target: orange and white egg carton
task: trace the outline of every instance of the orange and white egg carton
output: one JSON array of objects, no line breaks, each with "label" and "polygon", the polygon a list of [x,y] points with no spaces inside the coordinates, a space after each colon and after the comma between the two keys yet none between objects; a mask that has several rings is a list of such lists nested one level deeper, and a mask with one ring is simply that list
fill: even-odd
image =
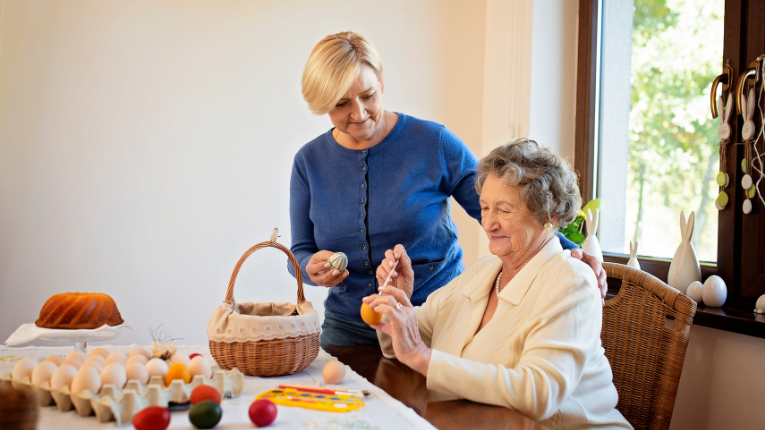
[{"label": "orange and white egg carton", "polygon": [[136,380],[129,380],[122,390],[111,384],[104,385],[98,394],[93,394],[87,389],[77,395],[71,393],[68,386],[64,386],[59,390],[52,390],[48,381],[44,382],[38,386],[33,385],[29,377],[24,377],[21,381],[13,380],[11,373],[6,373],[0,380],[0,386],[26,387],[32,389],[35,393],[38,405],[42,407],[49,406],[54,402],[60,411],[69,411],[74,407],[79,415],[85,417],[95,414],[99,422],[107,422],[114,420],[119,427],[130,424],[134,415],[147,406],[159,406],[166,407],[171,403],[180,404],[189,403],[192,389],[200,385],[209,385],[215,387],[222,397],[238,397],[243,390],[244,376],[238,369],[224,370],[217,366],[213,366],[213,375],[210,380],[201,375],[196,375],[188,385],[181,380],[173,380],[168,387],[161,376],[153,376],[146,385]]}]

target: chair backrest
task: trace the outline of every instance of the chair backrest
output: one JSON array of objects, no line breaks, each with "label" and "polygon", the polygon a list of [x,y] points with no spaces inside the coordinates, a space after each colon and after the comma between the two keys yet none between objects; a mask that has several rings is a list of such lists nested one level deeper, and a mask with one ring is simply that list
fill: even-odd
[{"label": "chair backrest", "polygon": [[[602,263],[608,277],[622,280],[621,288],[617,296],[606,302],[603,312],[601,340],[613,372],[613,381],[620,397],[617,408],[635,429],[669,429],[689,337],[690,328],[696,309],[696,303],[678,291],[648,273],[615,263]],[[672,329],[666,326],[666,316],[675,318]]]}]

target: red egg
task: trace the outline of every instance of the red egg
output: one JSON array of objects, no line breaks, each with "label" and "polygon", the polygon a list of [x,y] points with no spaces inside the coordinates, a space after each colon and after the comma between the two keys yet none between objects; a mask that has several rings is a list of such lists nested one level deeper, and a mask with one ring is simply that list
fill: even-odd
[{"label": "red egg", "polygon": [[164,430],[168,428],[171,419],[171,415],[168,409],[158,406],[148,406],[133,416],[133,425],[136,430]]},{"label": "red egg", "polygon": [[193,406],[200,402],[206,400],[211,400],[220,406],[221,400],[221,396],[217,389],[209,385],[199,385],[192,390],[190,397],[190,401]]},{"label": "red egg", "polygon": [[250,419],[256,426],[261,427],[269,425],[276,419],[277,413],[277,408],[275,404],[269,400],[260,399],[262,400],[255,400],[250,406],[248,411]]},{"label": "red egg", "polygon": [[189,355],[189,360],[190,360],[197,356],[201,356],[203,355],[198,353],[194,353]]}]

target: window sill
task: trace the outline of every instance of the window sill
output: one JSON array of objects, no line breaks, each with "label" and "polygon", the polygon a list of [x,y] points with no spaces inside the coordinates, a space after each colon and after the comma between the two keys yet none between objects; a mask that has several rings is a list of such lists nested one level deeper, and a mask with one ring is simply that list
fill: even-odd
[{"label": "window sill", "polygon": [[[693,324],[765,339],[765,314],[754,314],[755,300],[750,298],[740,297],[728,297],[725,305],[721,308],[707,307],[701,304],[698,305]],[[670,260],[639,258],[642,269],[662,280],[667,278]],[[605,261],[622,264],[626,264],[628,260],[627,256],[616,254],[604,254]],[[716,273],[716,266],[702,263],[702,280]],[[609,282],[609,291],[606,299],[610,300],[618,293],[620,285],[613,280]]]}]

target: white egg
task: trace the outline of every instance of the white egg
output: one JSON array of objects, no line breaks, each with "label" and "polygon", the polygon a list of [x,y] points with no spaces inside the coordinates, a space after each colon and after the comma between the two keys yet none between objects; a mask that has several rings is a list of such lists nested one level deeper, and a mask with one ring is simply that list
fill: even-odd
[{"label": "white egg", "polygon": [[88,358],[87,354],[86,354],[82,351],[75,350],[66,356],[68,357],[66,358],[75,357],[81,362],[83,362]]},{"label": "white egg", "polygon": [[150,378],[149,374],[144,365],[138,362],[134,362],[127,365],[125,369],[126,373],[127,380],[137,380],[143,384],[147,384]]},{"label": "white egg", "polygon": [[113,363],[119,363],[123,365],[123,367],[126,362],[127,358],[128,358],[126,354],[122,352],[112,352],[106,359],[105,365],[107,365]]},{"label": "white egg", "polygon": [[91,356],[98,355],[103,357],[105,359],[107,356],[108,358],[109,352],[105,349],[100,347],[95,349],[88,355]]},{"label": "white egg", "polygon": [[145,365],[149,360],[148,358],[142,355],[134,355],[130,357],[129,357],[126,362],[125,364],[126,366],[132,363],[136,362],[142,364],[140,365]]},{"label": "white egg", "polygon": [[71,365],[66,364],[62,364],[53,374],[51,380],[51,389],[58,390],[65,386],[69,387],[73,379],[74,379],[78,372],[77,368]]},{"label": "white egg", "polygon": [[702,300],[702,294],[703,284],[698,281],[693,281],[688,287],[686,291],[686,295],[698,304],[700,304]]},{"label": "white egg", "polygon": [[168,365],[171,366],[178,363],[185,364],[183,365],[188,367],[189,363],[190,365],[190,360],[188,354],[177,352],[168,360]]},{"label": "white egg", "polygon": [[149,360],[145,366],[150,376],[161,376],[163,380],[169,370],[169,367],[165,361],[158,358],[154,358]]},{"label": "white egg", "polygon": [[716,275],[712,275],[704,282],[702,295],[705,306],[714,307],[720,307],[725,303],[727,296],[727,288],[723,279]]},{"label": "white egg", "polygon": [[91,367],[83,367],[76,375],[71,384],[71,390],[72,394],[78,395],[87,389],[93,394],[97,394],[100,390],[101,386],[101,378],[99,373]]},{"label": "white egg", "polygon": [[65,358],[59,355],[52,355],[48,357],[47,357],[45,361],[47,361],[54,362],[57,366],[61,366],[59,365],[63,364],[64,359]]},{"label": "white egg", "polygon": [[31,379],[33,384],[37,386],[41,385],[44,382],[50,382],[51,378],[54,373],[58,368],[58,364],[57,366],[56,363],[49,361],[43,361],[37,365],[32,373]]},{"label": "white egg", "polygon": [[124,388],[127,381],[127,374],[124,366],[118,363],[111,363],[104,368],[100,375],[103,385],[111,384],[120,389]]},{"label": "white egg", "polygon": [[62,365],[65,364],[71,365],[77,368],[78,369],[83,366],[84,361],[76,357],[67,357],[62,363]]},{"label": "white egg", "polygon": [[135,348],[129,352],[128,357],[131,357],[135,355],[140,355],[144,356],[148,359],[152,358],[151,357],[151,354],[143,348],[139,347]]},{"label": "white egg", "polygon": [[190,362],[188,366],[192,378],[197,375],[203,375],[206,379],[210,379],[212,376],[212,369],[210,365],[206,359],[202,356],[195,356]]},{"label": "white egg", "polygon": [[17,381],[21,381],[24,377],[31,377],[34,370],[38,363],[34,358],[28,357],[24,357],[15,364],[13,368],[12,373],[13,380]]}]

